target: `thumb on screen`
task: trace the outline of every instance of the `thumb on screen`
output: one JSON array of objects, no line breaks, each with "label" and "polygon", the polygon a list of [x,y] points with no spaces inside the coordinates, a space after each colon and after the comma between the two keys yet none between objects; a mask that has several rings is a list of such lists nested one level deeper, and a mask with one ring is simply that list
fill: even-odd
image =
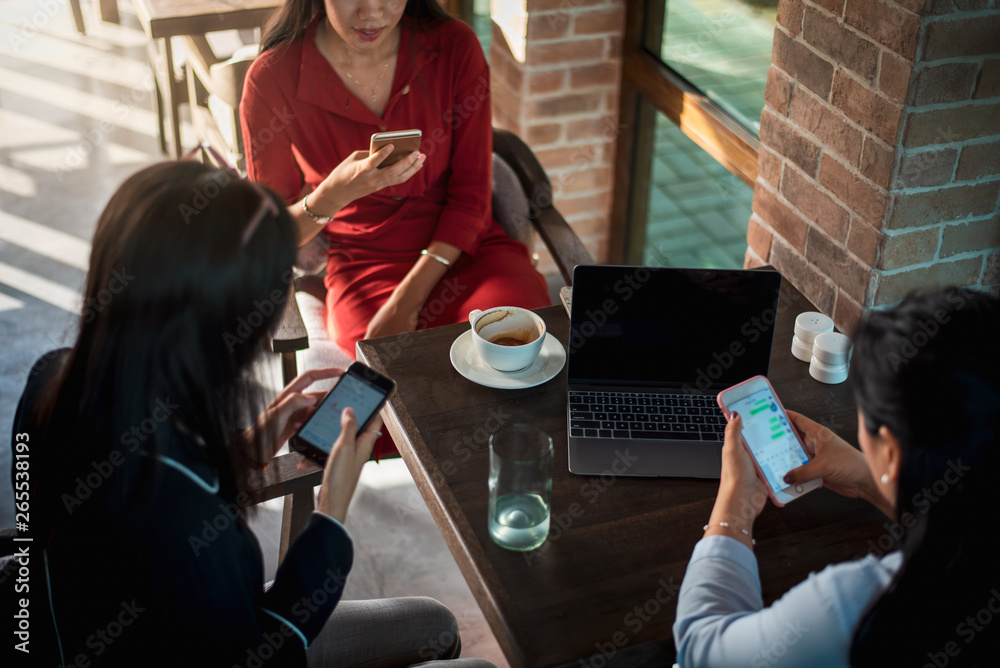
[{"label": "thumb on screen", "polygon": [[819,467],[814,460],[793,469],[786,473],[782,480],[788,485],[802,484],[822,477],[817,470]]},{"label": "thumb on screen", "polygon": [[355,413],[353,409],[349,407],[343,409],[341,416],[341,424],[342,434],[349,435],[352,437],[355,435],[357,429],[357,425]]}]

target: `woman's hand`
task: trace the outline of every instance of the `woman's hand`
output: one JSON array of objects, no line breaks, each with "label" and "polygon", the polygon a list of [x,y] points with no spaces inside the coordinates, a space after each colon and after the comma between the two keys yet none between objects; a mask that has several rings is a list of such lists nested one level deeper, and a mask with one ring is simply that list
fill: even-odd
[{"label": "woman's hand", "polygon": [[783,480],[789,484],[800,484],[819,478],[823,480],[824,486],[845,497],[865,499],[888,514],[884,497],[879,493],[869,467],[862,453],[824,426],[796,412],[788,411],[789,418],[800,435],[811,458],[810,462],[788,472]]},{"label": "woman's hand", "polygon": [[742,421],[739,413],[733,413],[726,427],[724,444],[722,452],[722,467],[719,497],[726,497],[739,502],[741,514],[751,523],[761,512],[766,502],[767,492],[765,484],[758,476],[753,462],[742,442]]},{"label": "woman's hand", "polygon": [[321,214],[332,216],[338,210],[351,202],[388,187],[406,182],[423,167],[427,155],[419,152],[413,152],[394,165],[379,170],[379,165],[387,158],[394,148],[393,144],[388,144],[371,155],[366,151],[355,151],[333,169],[316,190],[317,197],[311,197],[309,204]]},{"label": "woman's hand", "polygon": [[255,428],[263,434],[274,435],[273,440],[265,445],[265,451],[256,455],[253,459],[259,459],[260,463],[267,464],[284,443],[299,429],[321,400],[325,393],[321,392],[305,392],[308,387],[319,380],[338,378],[344,374],[344,370],[335,368],[322,368],[308,371],[298,376],[275,397],[258,420]]},{"label": "woman's hand", "polygon": [[416,327],[419,314],[422,304],[416,305],[408,304],[406,299],[400,297],[398,288],[376,313],[368,325],[364,338],[367,339],[414,331]]},{"label": "woman's hand", "polygon": [[[705,535],[725,535],[738,539],[752,549],[752,532],[753,522],[763,509],[768,497],[766,487],[757,475],[754,465],[742,442],[741,430],[742,422],[738,413],[733,413],[726,428],[722,456],[722,468],[719,491]],[[729,526],[722,526],[723,521]]]},{"label": "woman's hand", "polygon": [[387,300],[374,315],[367,328],[365,336],[366,339],[414,331],[418,324],[420,312],[435,286],[444,276],[452,264],[459,259],[461,252],[459,248],[437,240],[430,242],[427,249],[431,254],[440,256],[450,262],[446,267],[429,255],[421,255]]},{"label": "woman's hand", "polygon": [[341,522],[345,520],[348,508],[356,488],[362,466],[369,460],[375,441],[382,426],[382,419],[377,414],[363,433],[355,437],[358,427],[354,410],[346,407],[341,414],[341,434],[333,445],[325,467],[316,510],[331,516]]}]

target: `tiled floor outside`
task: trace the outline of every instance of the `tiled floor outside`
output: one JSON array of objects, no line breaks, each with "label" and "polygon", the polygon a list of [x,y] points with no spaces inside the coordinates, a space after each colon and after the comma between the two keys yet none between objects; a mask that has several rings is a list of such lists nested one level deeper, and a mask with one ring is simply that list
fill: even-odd
[{"label": "tiled floor outside", "polygon": [[643,263],[652,266],[728,268],[742,268],[746,244],[746,232],[751,210],[752,190],[699,147],[668,119],[658,113],[656,129],[656,148],[654,152]]},{"label": "tiled floor outside", "polygon": [[771,57],[771,48],[776,18],[776,0],[667,0],[667,12],[660,56],[669,65],[754,133],[759,129],[760,112],[763,106],[763,92]]}]

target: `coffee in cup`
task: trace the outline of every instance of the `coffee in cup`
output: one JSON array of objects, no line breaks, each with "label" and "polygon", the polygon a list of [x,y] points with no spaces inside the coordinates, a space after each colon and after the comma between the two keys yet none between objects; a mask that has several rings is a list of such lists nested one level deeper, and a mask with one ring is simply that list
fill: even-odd
[{"label": "coffee in cup", "polygon": [[503,334],[489,340],[490,342],[498,345],[509,346],[513,346],[524,345],[531,342],[520,337]]},{"label": "coffee in cup", "polygon": [[501,306],[483,311],[473,310],[469,315],[472,331],[474,348],[484,362],[499,371],[514,371],[522,369],[532,364],[538,356],[545,338],[545,323],[541,318],[529,310],[518,307]]}]

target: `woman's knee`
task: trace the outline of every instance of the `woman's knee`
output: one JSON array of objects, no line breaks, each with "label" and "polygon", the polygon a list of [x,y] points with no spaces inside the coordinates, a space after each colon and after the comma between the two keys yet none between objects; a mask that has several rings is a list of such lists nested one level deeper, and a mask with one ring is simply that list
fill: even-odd
[{"label": "woman's knee", "polygon": [[426,639],[420,653],[421,658],[432,659],[450,659],[458,657],[461,651],[461,644],[457,620],[451,610],[437,600],[427,597],[414,597],[410,600],[417,609],[416,613],[422,621],[421,627],[425,629]]}]

